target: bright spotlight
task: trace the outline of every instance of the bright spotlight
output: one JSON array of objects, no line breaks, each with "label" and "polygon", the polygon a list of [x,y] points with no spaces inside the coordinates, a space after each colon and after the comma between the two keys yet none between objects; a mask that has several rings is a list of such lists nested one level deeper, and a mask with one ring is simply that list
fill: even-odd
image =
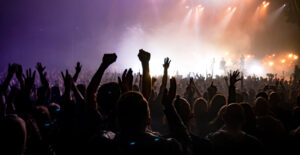
[{"label": "bright spotlight", "polygon": [[228,6],[227,11],[231,11],[232,9],[233,8],[229,7]]},{"label": "bright spotlight", "polygon": [[297,60],[298,58],[298,56],[296,55],[294,55],[294,59]]},{"label": "bright spotlight", "polygon": [[283,59],[282,58],[281,63],[285,63],[286,61],[287,60]]},{"label": "bright spotlight", "polygon": [[291,58],[293,57],[293,54],[289,54],[288,57]]},{"label": "bright spotlight", "polygon": [[264,8],[268,7],[270,4],[270,2],[264,1],[263,0],[262,6],[263,4]]},{"label": "bright spotlight", "polygon": [[269,65],[271,68],[274,64],[274,62],[270,61],[269,64]]}]

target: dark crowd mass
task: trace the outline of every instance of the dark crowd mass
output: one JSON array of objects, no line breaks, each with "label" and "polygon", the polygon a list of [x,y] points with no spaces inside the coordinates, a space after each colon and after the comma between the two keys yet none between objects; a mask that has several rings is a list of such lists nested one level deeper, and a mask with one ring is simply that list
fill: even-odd
[{"label": "dark crowd mass", "polygon": [[1,73],[0,102],[0,155],[38,155],[85,154],[130,155],[134,154],[145,155],[153,155],[166,154],[175,155],[248,154],[298,154],[300,143],[300,83],[297,76],[297,68],[293,77],[289,80],[280,79],[275,76],[269,76],[268,78],[252,76],[244,77],[243,73],[237,70],[228,73],[228,76],[213,76],[189,75],[185,77],[178,75],[172,77],[168,76],[168,68],[173,63],[168,57],[162,62],[164,71],[163,76],[151,77],[149,63],[151,54],[141,49],[136,58],[140,60],[142,67],[142,73],[135,73],[129,68],[121,74],[105,71],[118,59],[116,54],[104,54],[102,61],[97,71],[87,72],[80,72],[84,67],[79,62],[75,65],[75,69],[58,72],[52,71],[48,74],[47,69],[41,62],[37,63],[35,68],[25,70],[20,64],[9,64],[7,72]]}]

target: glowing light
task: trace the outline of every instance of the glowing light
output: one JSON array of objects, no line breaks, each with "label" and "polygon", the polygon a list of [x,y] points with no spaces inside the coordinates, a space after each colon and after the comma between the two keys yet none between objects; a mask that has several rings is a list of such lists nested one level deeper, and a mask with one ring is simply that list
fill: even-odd
[{"label": "glowing light", "polygon": [[271,68],[274,64],[275,63],[271,61],[268,63]]},{"label": "glowing light", "polygon": [[233,8],[229,7],[228,6],[227,11],[231,11],[231,9]]},{"label": "glowing light", "polygon": [[293,54],[289,54],[288,57],[291,58],[293,57]]},{"label": "glowing light", "polygon": [[277,55],[274,54],[271,56],[275,57]]},{"label": "glowing light", "polygon": [[294,59],[297,60],[298,58],[298,56],[296,55],[294,55]]},{"label": "glowing light", "polygon": [[185,6],[186,9],[190,9],[189,8],[188,4],[187,6]]},{"label": "glowing light", "polygon": [[283,59],[282,58],[281,63],[285,63],[286,61],[287,60]]},{"label": "glowing light", "polygon": [[264,0],[262,4],[264,8],[268,7],[270,4],[270,2],[265,1]]}]

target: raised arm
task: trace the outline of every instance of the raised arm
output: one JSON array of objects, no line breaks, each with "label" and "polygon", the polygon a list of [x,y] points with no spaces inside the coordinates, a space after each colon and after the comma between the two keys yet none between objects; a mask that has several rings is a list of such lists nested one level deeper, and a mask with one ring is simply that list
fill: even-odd
[{"label": "raised arm", "polygon": [[165,90],[167,85],[168,71],[168,69],[170,65],[171,60],[167,57],[167,58],[164,59],[164,65],[163,63],[164,71],[162,81],[160,88],[160,90],[159,95],[164,93]]},{"label": "raised arm", "polygon": [[10,82],[14,74],[16,69],[15,69],[14,65],[10,65],[10,63],[8,66],[8,70],[7,75],[4,81],[1,86],[0,93],[2,93],[4,95],[6,92],[8,88]]},{"label": "raised arm", "polygon": [[72,80],[71,82],[72,78],[70,74],[69,73],[67,69],[65,75],[62,71],[61,73],[64,83],[65,90],[64,91],[63,98],[64,96],[64,103],[67,103],[71,101],[71,92]]},{"label": "raised arm", "polygon": [[46,68],[45,66],[41,66],[43,65],[39,62],[38,62],[36,67],[38,72],[40,76],[40,80],[43,87],[46,87],[50,89],[49,82],[46,77],[47,73],[48,72],[44,72]]},{"label": "raised arm", "polygon": [[148,100],[151,94],[151,79],[149,67],[149,63],[151,55],[151,54],[147,52],[142,49],[140,49],[139,52],[138,56],[140,61],[141,61],[142,66],[143,70],[142,79],[142,93],[144,97]]},{"label": "raised arm", "polygon": [[176,95],[176,81],[174,77],[173,76],[170,80],[170,87],[169,92],[166,88],[163,94],[162,101],[162,103],[164,107],[164,112],[168,121],[169,128],[172,136],[178,140],[184,145],[187,146],[191,144],[191,138],[187,128],[186,127],[182,121],[175,108],[173,104],[173,101]]},{"label": "raised arm", "polygon": [[133,78],[132,69],[130,68],[127,72],[127,69],[125,69],[122,75],[122,78],[118,77],[118,82],[121,88],[123,94],[124,93],[128,91],[131,91],[132,90]]},{"label": "raised arm", "polygon": [[237,70],[232,73],[230,73],[230,78],[229,93],[228,100],[228,104],[236,102],[236,92],[235,88],[236,88],[235,86],[236,82],[240,81],[242,79],[240,78],[239,77],[240,72]]},{"label": "raised arm", "polygon": [[117,57],[118,56],[114,53],[112,54],[104,54],[101,65],[100,66],[97,71],[92,78],[87,88],[87,92],[86,99],[87,103],[92,103],[94,108],[97,108],[96,99],[96,93],[101,81],[103,75],[105,70],[113,63],[116,61]]},{"label": "raised arm", "polygon": [[76,82],[78,78],[80,71],[81,73],[82,65],[81,66],[80,62],[77,62],[75,69],[76,71],[74,75],[73,74],[73,78],[74,82]]}]

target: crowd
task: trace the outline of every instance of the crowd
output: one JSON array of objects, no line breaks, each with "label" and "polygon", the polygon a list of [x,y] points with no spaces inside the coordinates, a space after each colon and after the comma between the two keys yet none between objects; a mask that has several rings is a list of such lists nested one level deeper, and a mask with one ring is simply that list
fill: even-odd
[{"label": "crowd", "polygon": [[[218,154],[286,154],[299,153],[300,139],[300,82],[295,79],[286,80],[275,78],[265,78],[252,76],[244,77],[238,70],[230,73],[226,76],[206,76],[196,75],[184,77],[177,75],[173,77],[168,77],[168,69],[171,63],[170,58],[165,58],[163,65],[163,77],[151,77],[149,63],[151,54],[141,49],[138,54],[143,70],[141,74],[136,74],[130,69],[126,69],[122,75],[115,73],[105,73],[106,69],[117,60],[117,54],[104,54],[102,62],[95,74],[81,73],[82,67],[80,63],[76,64],[74,76],[70,74],[69,70],[63,71],[60,77],[53,73],[47,74],[46,67],[39,62],[36,66],[36,70],[28,69],[23,71],[22,65],[9,63],[7,73],[1,74],[0,97],[0,155],[17,155],[92,154],[114,154],[118,155],[141,154],[203,155]],[[36,80],[36,71],[40,80]]]}]

